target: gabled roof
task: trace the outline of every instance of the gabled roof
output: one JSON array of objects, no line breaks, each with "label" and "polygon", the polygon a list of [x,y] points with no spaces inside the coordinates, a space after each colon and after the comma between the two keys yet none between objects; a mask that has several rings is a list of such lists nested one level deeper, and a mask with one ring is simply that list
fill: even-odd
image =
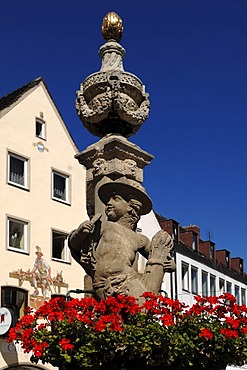
[{"label": "gabled roof", "polygon": [[26,93],[37,86],[41,83],[43,83],[61,119],[76,149],[78,150],[78,148],[66,124],[64,121],[62,116],[53,99],[52,95],[51,95],[47,86],[43,78],[39,77],[34,80],[21,87],[6,95],[1,98],[0,99],[0,118],[1,116],[1,112],[5,109],[9,108],[21,98]]},{"label": "gabled roof", "polygon": [[30,89],[36,86],[41,82],[43,81],[42,77],[40,77],[32,81],[10,93],[6,95],[0,99],[0,111],[11,106],[14,103],[20,99],[24,93],[28,92]]}]

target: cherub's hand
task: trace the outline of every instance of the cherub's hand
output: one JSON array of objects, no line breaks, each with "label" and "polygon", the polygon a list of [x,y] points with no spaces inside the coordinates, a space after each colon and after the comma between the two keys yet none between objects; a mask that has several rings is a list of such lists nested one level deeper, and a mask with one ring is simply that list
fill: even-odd
[{"label": "cherub's hand", "polygon": [[94,225],[91,221],[87,220],[89,221],[85,221],[79,225],[78,230],[77,228],[78,233],[83,233],[87,234],[92,232],[94,229]]},{"label": "cherub's hand", "polygon": [[176,267],[176,265],[173,259],[169,256],[167,256],[167,260],[163,263],[163,266],[164,272],[168,272],[170,273],[174,271],[175,271]]}]

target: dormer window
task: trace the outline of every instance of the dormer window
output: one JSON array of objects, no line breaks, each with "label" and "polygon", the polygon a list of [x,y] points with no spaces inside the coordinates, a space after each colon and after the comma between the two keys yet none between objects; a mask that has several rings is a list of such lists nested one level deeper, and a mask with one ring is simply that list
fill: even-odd
[{"label": "dormer window", "polygon": [[197,235],[198,234],[192,233],[192,248],[195,252],[196,251],[198,250]]},{"label": "dormer window", "polygon": [[210,259],[214,259],[214,247],[211,243],[210,248]]},{"label": "dormer window", "polygon": [[239,265],[239,269],[241,274],[245,273],[244,272],[243,260],[241,259],[240,258]]},{"label": "dormer window", "polygon": [[229,267],[230,265],[229,251],[228,253],[226,250],[225,262],[226,260],[226,266]]},{"label": "dormer window", "polygon": [[45,121],[39,118],[36,118],[36,137],[38,137],[42,139],[46,139],[46,128]]},{"label": "dormer window", "polygon": [[178,224],[174,222],[172,222],[172,237],[175,243],[178,243]]}]

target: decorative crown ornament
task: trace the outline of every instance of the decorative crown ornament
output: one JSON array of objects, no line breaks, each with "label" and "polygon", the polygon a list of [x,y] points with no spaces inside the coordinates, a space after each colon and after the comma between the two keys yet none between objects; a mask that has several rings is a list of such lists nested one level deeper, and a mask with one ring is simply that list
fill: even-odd
[{"label": "decorative crown ornament", "polygon": [[123,27],[121,18],[114,12],[110,12],[103,18],[102,29],[102,35],[105,41],[108,41],[112,39],[118,42],[121,40],[123,32]]},{"label": "decorative crown ornament", "polygon": [[123,31],[122,20],[116,13],[110,12],[104,17],[102,27],[102,34],[106,42],[99,50],[99,54],[102,60],[102,65],[100,71],[92,74],[85,79],[77,93],[77,97],[75,105],[78,114],[81,120],[90,133],[97,136],[102,137],[108,134],[120,134],[126,137],[134,135],[148,117],[149,113],[150,104],[148,95],[145,91],[145,87],[139,78],[132,74],[124,71],[123,64],[123,59],[125,55],[125,49],[117,42],[121,40]]}]

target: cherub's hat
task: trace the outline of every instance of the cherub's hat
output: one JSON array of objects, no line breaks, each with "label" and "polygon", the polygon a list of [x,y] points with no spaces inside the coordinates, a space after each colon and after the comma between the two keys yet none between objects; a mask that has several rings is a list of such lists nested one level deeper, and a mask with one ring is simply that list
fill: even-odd
[{"label": "cherub's hat", "polygon": [[139,201],[142,205],[140,214],[143,215],[149,213],[152,209],[152,202],[146,193],[144,188],[140,184],[135,181],[126,178],[117,181],[109,182],[105,183],[99,188],[98,193],[100,200],[106,205],[112,195],[113,194],[117,194],[123,197],[127,202],[131,199],[135,199]]}]

